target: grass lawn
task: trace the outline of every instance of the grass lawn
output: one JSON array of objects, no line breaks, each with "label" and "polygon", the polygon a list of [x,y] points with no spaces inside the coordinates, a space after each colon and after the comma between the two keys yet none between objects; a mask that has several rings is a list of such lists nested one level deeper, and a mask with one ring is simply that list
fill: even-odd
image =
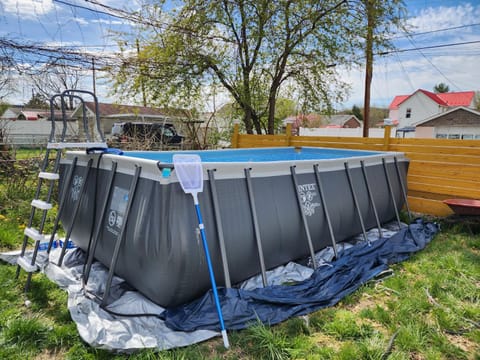
[{"label": "grass lawn", "polygon": [[[67,294],[41,274],[34,274],[30,292],[26,295],[23,291],[26,276],[23,271],[19,280],[14,280],[16,267],[0,262],[0,359],[376,359],[380,360],[409,359],[480,359],[480,234],[471,235],[464,226],[445,226],[426,249],[416,254],[407,261],[392,266],[393,276],[378,282],[370,282],[335,306],[318,311],[306,317],[291,319],[279,325],[270,327],[259,324],[245,330],[229,333],[231,348],[225,351],[220,338],[184,348],[160,352],[145,350],[129,355],[112,353],[92,348],[82,342],[67,309]],[[16,165],[14,173],[7,176],[0,175],[0,250],[18,249],[22,239],[22,230],[28,220],[31,200],[34,194],[38,169],[33,162]],[[26,308],[25,301],[27,295],[32,304]]]}]

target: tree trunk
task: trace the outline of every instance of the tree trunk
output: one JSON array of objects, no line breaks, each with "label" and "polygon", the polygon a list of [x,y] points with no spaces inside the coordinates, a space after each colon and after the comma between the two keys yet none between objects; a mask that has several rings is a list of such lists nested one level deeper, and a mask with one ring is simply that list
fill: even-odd
[{"label": "tree trunk", "polygon": [[371,84],[373,75],[373,39],[374,17],[374,6],[375,0],[366,0],[367,22],[366,50],[366,66],[365,85],[364,108],[364,120],[363,137],[369,137],[369,127],[370,105]]},{"label": "tree trunk", "polygon": [[274,95],[273,97],[271,93],[268,102],[268,124],[267,122],[268,130],[267,128],[268,133],[273,135],[275,131],[275,114],[276,100]]}]

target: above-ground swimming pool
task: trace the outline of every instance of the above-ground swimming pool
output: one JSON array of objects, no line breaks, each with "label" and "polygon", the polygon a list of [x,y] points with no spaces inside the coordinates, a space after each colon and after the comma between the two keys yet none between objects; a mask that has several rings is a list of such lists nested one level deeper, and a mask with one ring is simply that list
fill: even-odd
[{"label": "above-ground swimming pool", "polygon": [[211,285],[192,198],[182,190],[172,164],[172,156],[176,153],[196,153],[201,156],[204,175],[204,187],[199,199],[214,271],[219,286],[232,286],[256,274],[265,275],[265,271],[293,260],[305,259],[314,252],[398,217],[398,212],[404,204],[408,161],[402,153],[379,152],[316,148],[264,148],[231,150],[170,152],[126,152],[121,155],[78,152],[68,152],[61,166],[60,188],[64,203],[61,214],[61,222],[76,245],[86,251],[154,302],[166,307],[181,304],[201,296]]}]

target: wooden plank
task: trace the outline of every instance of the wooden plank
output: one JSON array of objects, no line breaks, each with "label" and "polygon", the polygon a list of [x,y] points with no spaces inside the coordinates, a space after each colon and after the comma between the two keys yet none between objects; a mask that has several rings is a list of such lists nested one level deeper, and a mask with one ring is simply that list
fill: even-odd
[{"label": "wooden plank", "polygon": [[480,165],[480,157],[472,156],[450,155],[445,154],[439,155],[430,154],[426,153],[405,153],[406,157],[412,160],[425,161],[441,162],[445,163],[466,164],[471,164]]},{"label": "wooden plank", "polygon": [[432,199],[410,196],[408,196],[409,207],[412,212],[416,212],[424,214],[427,214],[435,216],[450,216],[454,212],[445,204],[441,201]]},{"label": "wooden plank", "polygon": [[301,141],[296,139],[291,141],[291,146],[309,146],[313,147],[336,148],[344,149],[361,150],[372,150],[381,151],[383,147],[374,147],[371,145],[362,144],[346,143],[333,143],[325,142],[325,143]]},{"label": "wooden plank", "polygon": [[456,164],[451,164],[439,162],[411,161],[409,167],[408,173],[414,175],[426,176],[441,177],[455,178],[467,180],[480,179],[480,165],[472,165],[464,164],[460,165]]},{"label": "wooden plank", "polygon": [[439,177],[427,176],[421,176],[415,175],[409,172],[407,179],[410,182],[415,182],[420,183],[431,184],[437,186],[441,186],[458,188],[473,189],[480,189],[480,180],[479,178],[467,180],[455,178],[448,178],[444,176]]},{"label": "wooden plank", "polygon": [[461,155],[480,156],[480,147],[463,147],[459,146],[455,147],[451,146],[443,146],[421,145],[392,144],[388,147],[390,151],[394,151],[420,153],[444,154],[457,155]]},{"label": "wooden plank", "polygon": [[476,148],[480,147],[480,140],[463,140],[441,139],[417,138],[391,138],[390,140],[391,144],[402,145],[438,146],[455,147],[467,147]]},{"label": "wooden plank", "polygon": [[318,142],[323,143],[323,142],[340,143],[350,143],[371,144],[383,144],[383,138],[373,138],[351,137],[345,137],[323,136],[293,136],[292,139],[293,140]]},{"label": "wooden plank", "polygon": [[470,188],[459,188],[448,186],[436,185],[431,183],[408,181],[408,189],[416,191],[427,192],[449,195],[452,197],[456,197],[475,198],[480,199],[480,189],[478,188],[474,189]]}]

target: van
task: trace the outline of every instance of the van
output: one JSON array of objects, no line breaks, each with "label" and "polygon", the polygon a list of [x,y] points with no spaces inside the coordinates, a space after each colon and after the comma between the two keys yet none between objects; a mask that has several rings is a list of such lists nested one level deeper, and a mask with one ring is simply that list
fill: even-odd
[{"label": "van", "polygon": [[183,142],[184,137],[178,134],[173,124],[169,123],[136,122],[124,122],[120,123],[114,123],[111,132],[112,140],[118,142],[132,142],[136,141],[157,143],[169,145],[178,144]]}]

